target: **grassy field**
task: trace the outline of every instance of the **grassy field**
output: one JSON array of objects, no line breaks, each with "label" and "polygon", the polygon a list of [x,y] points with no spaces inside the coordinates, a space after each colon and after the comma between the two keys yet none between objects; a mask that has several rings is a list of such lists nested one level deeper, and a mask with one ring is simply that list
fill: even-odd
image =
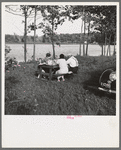
[{"label": "grassy field", "polygon": [[31,115],[116,115],[116,96],[114,95],[99,91],[97,88],[99,85],[99,78],[102,72],[103,71],[108,68],[116,68],[116,62],[115,56],[107,57],[86,57],[76,56],[79,62],[79,69],[78,74],[66,79],[63,83],[63,81],[59,82],[55,79],[51,82],[37,79],[35,75],[36,68],[34,63],[20,63],[20,66],[19,66],[13,70],[10,68],[5,74],[5,115],[18,115],[22,114]]}]

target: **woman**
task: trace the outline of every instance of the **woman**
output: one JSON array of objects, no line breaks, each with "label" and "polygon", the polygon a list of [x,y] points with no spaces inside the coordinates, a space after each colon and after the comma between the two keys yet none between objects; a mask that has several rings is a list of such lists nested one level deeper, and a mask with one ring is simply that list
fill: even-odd
[{"label": "woman", "polygon": [[[45,65],[43,64],[48,65],[52,65],[52,61],[51,54],[49,53],[47,53],[45,59],[42,60],[40,57],[39,62],[39,64],[37,68],[38,76],[37,78],[41,77],[40,76],[39,71],[40,69],[40,65]],[[49,69],[48,68],[44,68],[43,70],[42,68],[42,72],[43,72],[46,73],[44,72],[49,73]],[[45,77],[44,76],[44,78],[45,78]]]},{"label": "woman", "polygon": [[[55,72],[57,73],[55,74],[64,74],[68,73],[68,66],[65,59],[63,54],[60,54],[60,58],[58,59],[56,63],[59,65],[59,70]],[[65,81],[64,78],[64,76],[58,76],[58,80],[59,82],[61,77],[63,80],[64,81]]]},{"label": "woman", "polygon": [[[56,60],[55,60],[52,58],[50,53],[47,53],[45,59],[42,60],[42,58],[39,62],[41,63],[38,65],[38,71],[39,73],[40,65],[56,65]],[[49,68],[44,68],[43,66],[42,72],[47,73],[49,73]],[[40,76],[40,74],[38,74],[38,79]],[[55,72],[54,68],[52,71]],[[45,76],[42,77],[47,78]]]}]

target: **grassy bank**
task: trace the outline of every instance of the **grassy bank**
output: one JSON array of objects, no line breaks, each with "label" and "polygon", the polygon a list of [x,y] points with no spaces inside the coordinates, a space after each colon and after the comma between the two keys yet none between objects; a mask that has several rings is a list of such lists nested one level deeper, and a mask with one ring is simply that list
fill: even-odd
[{"label": "grassy bank", "polygon": [[20,66],[13,70],[11,69],[5,73],[5,114],[8,115],[26,114],[29,115],[116,115],[116,100],[115,95],[107,94],[96,89],[98,86],[99,77],[104,70],[108,68],[115,68],[116,66],[115,57],[83,57],[77,56],[79,63],[79,69],[78,74],[70,78],[66,78],[65,82],[58,83],[56,79],[51,82],[45,81],[37,79],[35,75],[36,68],[34,63],[20,63]]}]

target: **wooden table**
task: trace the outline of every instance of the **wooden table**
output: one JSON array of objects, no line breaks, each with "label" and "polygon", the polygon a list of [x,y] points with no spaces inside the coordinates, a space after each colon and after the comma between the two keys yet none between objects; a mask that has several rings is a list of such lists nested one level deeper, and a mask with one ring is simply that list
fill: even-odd
[{"label": "wooden table", "polygon": [[[51,81],[53,73],[52,71],[53,69],[57,69],[58,71],[59,67],[58,65],[47,65],[43,64],[45,65],[39,65],[40,67],[39,71],[40,75],[40,81],[42,77],[42,75],[48,76],[49,77],[49,81]],[[49,73],[43,72],[42,73],[42,68],[44,71],[44,67],[45,68],[49,69]]]}]

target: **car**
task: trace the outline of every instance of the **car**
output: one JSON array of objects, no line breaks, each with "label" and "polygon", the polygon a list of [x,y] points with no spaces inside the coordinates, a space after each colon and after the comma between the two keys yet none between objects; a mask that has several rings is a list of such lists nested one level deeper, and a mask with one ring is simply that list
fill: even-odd
[{"label": "car", "polygon": [[105,69],[107,70],[103,71],[99,79],[99,85],[98,89],[102,91],[109,92],[107,93],[112,93],[116,94],[116,71],[112,69]]}]

